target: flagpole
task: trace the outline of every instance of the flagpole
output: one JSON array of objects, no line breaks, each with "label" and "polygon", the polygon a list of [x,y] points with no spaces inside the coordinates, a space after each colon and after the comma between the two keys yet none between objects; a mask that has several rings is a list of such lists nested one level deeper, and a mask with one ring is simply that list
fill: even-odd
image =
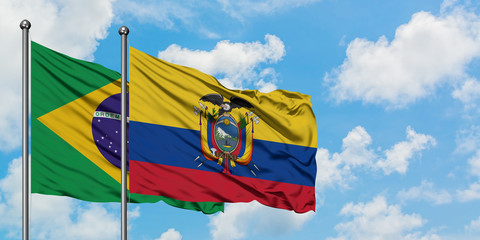
[{"label": "flagpole", "polygon": [[121,35],[121,118],[121,184],[121,240],[127,240],[127,186],[126,188],[127,182],[127,35],[129,34],[129,30],[126,26],[122,26],[119,30],[119,34]]},{"label": "flagpole", "polygon": [[20,22],[20,27],[22,30],[22,240],[29,240],[29,217],[30,213],[29,206],[29,196],[30,192],[29,185],[29,118],[29,31],[31,24],[27,19]]}]

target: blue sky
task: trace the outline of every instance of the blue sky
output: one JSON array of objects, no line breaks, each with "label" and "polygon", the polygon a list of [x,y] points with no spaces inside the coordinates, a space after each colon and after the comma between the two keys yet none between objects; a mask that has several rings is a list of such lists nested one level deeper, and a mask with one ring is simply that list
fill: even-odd
[{"label": "blue sky", "polygon": [[[208,216],[159,204],[129,205],[129,239],[179,240],[188,239],[480,239],[480,6],[477,1],[433,0],[356,1],[352,0],[271,0],[163,1],[95,0],[82,1],[28,0],[5,0],[0,3],[0,27],[2,34],[0,50],[0,80],[2,88],[0,114],[0,239],[17,239],[21,237],[21,161],[20,123],[21,119],[21,82],[20,21],[26,17],[32,22],[31,39],[71,56],[96,62],[115,70],[120,71],[120,48],[119,27],[125,25],[130,28],[129,45],[147,53],[172,62],[197,68],[216,77],[228,88],[265,90],[286,89],[311,95],[318,128],[317,177],[316,183],[317,213],[298,214],[262,206],[258,203],[226,204],[225,213]],[[33,239],[118,239],[120,235],[120,205],[88,203],[64,197],[33,195],[31,229]]]}]

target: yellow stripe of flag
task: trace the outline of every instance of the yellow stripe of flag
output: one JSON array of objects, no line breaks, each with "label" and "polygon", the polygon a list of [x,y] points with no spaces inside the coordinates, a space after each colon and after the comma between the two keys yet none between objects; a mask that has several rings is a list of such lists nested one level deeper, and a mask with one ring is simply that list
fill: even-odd
[{"label": "yellow stripe of flag", "polygon": [[198,106],[199,99],[207,94],[218,93],[229,99],[233,96],[243,98],[252,104],[256,115],[260,117],[259,122],[255,126],[255,139],[312,147],[317,147],[316,124],[309,96],[300,93],[283,90],[278,90],[268,93],[262,93],[255,90],[230,90],[224,87],[213,77],[195,69],[174,64],[156,58],[130,47],[130,84],[132,84],[130,99],[130,120],[134,121],[187,129],[199,130],[198,118],[195,114],[193,106]]}]

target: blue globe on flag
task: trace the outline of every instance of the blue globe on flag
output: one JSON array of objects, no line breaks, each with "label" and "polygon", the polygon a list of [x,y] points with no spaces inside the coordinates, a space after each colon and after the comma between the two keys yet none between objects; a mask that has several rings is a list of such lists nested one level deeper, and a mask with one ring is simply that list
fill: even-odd
[{"label": "blue globe on flag", "polygon": [[[97,147],[105,159],[115,166],[121,169],[121,94],[116,94],[107,98],[97,107],[92,120],[92,130],[93,138]],[[128,93],[127,96],[127,117],[129,112],[128,103]],[[128,128],[128,122],[127,125],[127,139],[129,139]],[[127,140],[127,158],[128,160],[128,142]],[[129,165],[127,160],[127,170]]]}]

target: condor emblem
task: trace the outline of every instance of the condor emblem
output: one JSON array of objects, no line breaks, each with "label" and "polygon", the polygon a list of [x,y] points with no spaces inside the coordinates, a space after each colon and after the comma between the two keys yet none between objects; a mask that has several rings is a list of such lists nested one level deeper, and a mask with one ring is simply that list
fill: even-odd
[{"label": "condor emblem", "polygon": [[238,165],[248,168],[253,175],[256,176],[255,170],[260,173],[260,169],[251,161],[253,148],[252,144],[254,131],[254,124],[259,124],[259,117],[255,115],[254,108],[249,102],[242,98],[236,97],[232,97],[228,100],[224,100],[223,96],[219,94],[209,94],[200,98],[197,106],[193,106],[195,114],[199,117],[200,133],[201,131],[200,142],[202,153],[193,161],[196,161],[202,157],[206,158],[198,164],[197,168],[202,166],[207,160],[216,161],[218,165],[224,164],[223,173],[227,174],[231,174],[230,167],[234,168]]}]

